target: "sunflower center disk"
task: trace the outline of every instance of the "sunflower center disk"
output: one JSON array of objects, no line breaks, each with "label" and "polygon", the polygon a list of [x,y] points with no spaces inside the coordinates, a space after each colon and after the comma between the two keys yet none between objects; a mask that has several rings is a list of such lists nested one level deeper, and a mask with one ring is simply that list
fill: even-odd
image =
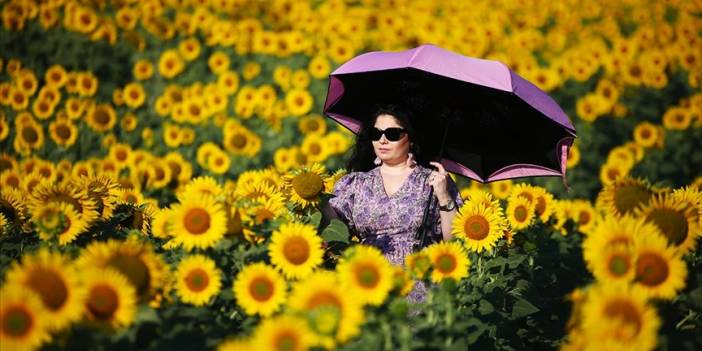
[{"label": "sunflower center disk", "polygon": [[628,301],[624,300],[613,300],[608,303],[605,308],[605,314],[613,319],[619,320],[624,326],[628,326],[634,331],[633,335],[629,335],[627,338],[635,337],[641,329],[642,325],[641,317],[637,308]]},{"label": "sunflower center disk", "polygon": [[14,306],[5,311],[5,316],[2,316],[3,323],[2,328],[2,335],[8,335],[19,338],[28,334],[33,324],[33,319],[31,314],[23,308],[19,306]]},{"label": "sunflower center disk", "polygon": [[184,222],[186,230],[190,233],[195,235],[199,235],[205,233],[210,227],[210,218],[209,214],[205,209],[199,208],[192,208],[185,216]]},{"label": "sunflower center disk", "polygon": [[443,255],[439,257],[437,261],[436,268],[438,270],[442,273],[447,274],[453,272],[457,265],[456,260],[453,256],[449,255]]},{"label": "sunflower center disk", "polygon": [[310,255],[310,249],[309,245],[305,239],[298,237],[292,237],[287,240],[285,244],[283,249],[283,253],[286,259],[291,263],[295,265],[300,265],[306,262]]},{"label": "sunflower center disk", "polygon": [[274,292],[274,287],[271,281],[265,277],[260,277],[253,280],[250,285],[250,293],[253,298],[257,301],[262,302],[266,301],[270,299]]},{"label": "sunflower center disk", "polygon": [[516,208],[514,214],[517,221],[522,222],[526,221],[527,217],[527,210],[522,206],[520,206]]},{"label": "sunflower center disk", "polygon": [[276,343],[276,350],[283,351],[293,351],[297,349],[298,342],[297,337],[294,333],[288,332],[286,331],[278,335],[278,339]]},{"label": "sunflower center disk", "polygon": [[296,193],[302,198],[307,200],[315,198],[319,194],[323,188],[323,182],[322,178],[318,175],[314,173],[308,172],[303,172],[295,177],[292,182],[292,186]]},{"label": "sunflower center disk", "polygon": [[488,236],[489,224],[487,220],[482,216],[478,215],[474,215],[466,220],[464,227],[464,231],[468,237],[473,240],[482,240]]},{"label": "sunflower center disk", "polygon": [[148,267],[146,265],[139,257],[122,254],[117,254],[108,261],[107,265],[114,268],[127,277],[129,281],[136,289],[139,296],[141,296],[147,292],[150,285],[150,276]]},{"label": "sunflower center disk", "polygon": [[677,246],[681,244],[686,240],[688,233],[688,224],[684,214],[672,209],[656,209],[647,215],[647,220],[651,221],[656,224],[667,238],[668,242]]},{"label": "sunflower center disk", "polygon": [[652,287],[657,286],[666,281],[669,275],[669,267],[666,260],[658,255],[653,253],[645,253],[640,255],[637,261],[636,269],[637,281],[644,285]]},{"label": "sunflower center disk", "polygon": [[359,283],[362,287],[371,289],[376,287],[378,284],[380,279],[378,270],[374,266],[368,265],[362,265],[357,268],[356,275]]},{"label": "sunflower center disk", "polygon": [[88,299],[87,306],[88,309],[97,319],[105,321],[111,319],[111,318],[117,309],[119,301],[117,293],[111,287],[100,285],[94,287],[91,291]]},{"label": "sunflower center disk", "polygon": [[614,198],[614,202],[617,209],[621,214],[631,213],[638,207],[648,203],[651,195],[650,191],[644,187],[637,185],[626,185],[619,188],[616,192]]},{"label": "sunflower center disk", "polygon": [[28,284],[33,290],[39,294],[45,306],[54,311],[58,310],[66,303],[68,296],[68,289],[63,280],[56,272],[42,268],[38,268],[29,275]]},{"label": "sunflower center disk", "polygon": [[197,268],[188,273],[185,279],[185,282],[188,288],[189,289],[194,292],[200,292],[206,289],[209,284],[209,278],[207,273],[202,269]]},{"label": "sunflower center disk", "polygon": [[614,276],[619,277],[623,276],[628,272],[630,267],[629,260],[629,256],[622,254],[616,254],[611,257],[609,264],[609,270]]}]

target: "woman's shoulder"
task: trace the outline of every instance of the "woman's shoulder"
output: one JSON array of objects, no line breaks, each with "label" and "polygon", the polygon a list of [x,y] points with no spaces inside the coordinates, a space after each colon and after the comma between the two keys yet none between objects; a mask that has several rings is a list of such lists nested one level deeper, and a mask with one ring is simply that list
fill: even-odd
[{"label": "woman's shoulder", "polygon": [[335,188],[348,187],[356,183],[360,182],[364,182],[370,177],[372,170],[370,171],[356,171],[350,172],[340,177],[335,184]]}]

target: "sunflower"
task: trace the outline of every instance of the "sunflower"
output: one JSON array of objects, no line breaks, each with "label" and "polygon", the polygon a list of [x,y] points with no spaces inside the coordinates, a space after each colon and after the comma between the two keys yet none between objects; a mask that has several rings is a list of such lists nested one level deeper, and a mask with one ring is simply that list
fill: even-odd
[{"label": "sunflower", "polygon": [[670,245],[675,247],[678,252],[683,255],[695,249],[697,237],[702,234],[695,220],[697,215],[693,208],[686,206],[686,203],[675,198],[672,194],[662,193],[652,197],[651,201],[644,207],[637,209],[636,214],[644,218],[646,221],[655,225],[661,230]]},{"label": "sunflower", "polygon": [[680,254],[676,252],[675,248],[669,247],[667,241],[663,235],[652,235],[650,236],[636,236],[634,242],[634,251],[636,258],[634,265],[635,275],[635,283],[646,296],[654,298],[673,299],[678,291],[684,288],[687,275],[687,267]]},{"label": "sunflower", "polygon": [[233,71],[225,71],[218,75],[217,80],[217,86],[218,90],[226,94],[227,95],[231,95],[235,94],[239,87],[240,82],[239,81],[239,77],[237,73]]},{"label": "sunflower", "polygon": [[666,129],[677,130],[682,130],[687,129],[690,125],[692,121],[691,116],[685,108],[679,107],[672,107],[665,112],[663,116],[663,125]]},{"label": "sunflower", "polygon": [[268,248],[271,263],[281,270],[286,277],[290,279],[300,279],[309,275],[318,265],[322,263],[324,252],[322,248],[322,240],[317,234],[315,228],[311,225],[300,223],[286,223],[271,234],[271,241]]},{"label": "sunflower", "polygon": [[291,315],[282,315],[263,320],[259,326],[255,330],[251,343],[251,349],[277,351],[305,351],[311,349],[316,343],[314,335],[307,325],[305,319]]},{"label": "sunflower", "polygon": [[143,301],[150,301],[161,292],[167,288],[168,272],[165,262],[154,250],[151,245],[141,242],[135,237],[131,237],[125,241],[109,240],[105,242],[92,242],[82,252],[77,264],[81,269],[96,268],[108,268],[113,269],[125,277],[134,289],[135,296]]},{"label": "sunflower", "polygon": [[252,61],[248,61],[250,62],[245,63],[241,73],[245,80],[251,80],[257,77],[261,72],[261,66],[258,62]]},{"label": "sunflower", "polygon": [[632,288],[624,284],[598,284],[589,289],[582,308],[583,318],[582,325],[583,331],[589,340],[597,340],[599,347],[606,349],[616,349],[649,350],[654,348],[657,343],[656,339],[660,321],[653,307],[647,304],[646,298],[638,289]]},{"label": "sunflower", "polygon": [[178,265],[175,275],[175,285],[176,291],[182,301],[197,306],[205,305],[212,297],[218,294],[221,288],[221,272],[216,266],[215,262],[208,257],[201,255],[192,255],[183,259]]},{"label": "sunflower", "polygon": [[464,248],[457,242],[446,242],[434,243],[426,248],[426,253],[432,265],[431,281],[438,283],[447,278],[456,280],[457,281],[468,276],[468,270],[470,261]]},{"label": "sunflower", "polygon": [[674,190],[672,196],[673,200],[680,203],[684,204],[687,211],[692,215],[693,219],[693,223],[697,223],[698,227],[702,226],[702,191],[701,191],[693,185],[694,186],[688,186]]},{"label": "sunflower", "polygon": [[33,255],[24,255],[20,263],[14,263],[7,274],[6,284],[18,284],[34,292],[40,297],[45,309],[44,316],[48,317],[46,323],[48,328],[55,331],[64,329],[74,322],[80,319],[83,313],[82,305],[85,297],[84,291],[78,279],[79,274],[74,265],[67,257],[59,253],[53,253],[43,248]]},{"label": "sunflower", "polygon": [[488,209],[492,210],[502,215],[503,210],[499,200],[491,193],[481,188],[472,187],[465,189],[461,195],[461,198],[465,196],[466,202],[481,203]]},{"label": "sunflower", "polygon": [[328,76],[331,71],[331,65],[325,56],[321,55],[317,55],[312,58],[307,66],[307,70],[309,71],[311,76],[317,79],[324,79]]},{"label": "sunflower", "polygon": [[512,191],[513,184],[512,180],[501,180],[503,181],[491,182],[489,185],[491,193],[498,199],[507,199]]},{"label": "sunflower", "polygon": [[330,152],[325,146],[324,139],[318,135],[314,134],[309,134],[304,138],[302,143],[300,147],[301,151],[305,154],[308,161],[318,163],[323,163],[330,156]]},{"label": "sunflower", "polygon": [[288,91],[285,97],[285,101],[288,111],[294,116],[302,116],[308,113],[312,107],[313,103],[313,98],[309,91],[302,89],[292,89]]},{"label": "sunflower", "polygon": [[147,59],[139,59],[134,65],[132,71],[134,77],[138,80],[145,80],[149,79],[153,76],[154,72],[154,68],[152,63]]},{"label": "sunflower", "polygon": [[31,290],[25,289],[17,285],[10,285],[4,284],[0,292],[0,347],[4,350],[32,350],[36,349],[44,343],[50,341],[50,336],[47,330],[48,317],[41,300],[39,296]]},{"label": "sunflower", "polygon": [[208,66],[213,73],[218,74],[223,73],[229,70],[230,62],[229,56],[225,53],[221,51],[216,51],[212,53],[208,59]]},{"label": "sunflower", "polygon": [[48,68],[45,72],[44,79],[46,84],[53,87],[60,88],[66,83],[67,79],[67,73],[64,67],[58,64],[54,64]]},{"label": "sunflower", "polygon": [[614,181],[614,182],[605,186],[600,192],[597,197],[596,203],[597,207],[608,213],[612,214],[615,216],[621,216],[627,214],[632,214],[639,208],[648,204],[654,193],[653,188],[645,181],[626,177]]},{"label": "sunflower", "polygon": [[405,257],[405,265],[413,277],[417,279],[424,279],[429,271],[433,264],[425,249],[410,254]]},{"label": "sunflower", "polygon": [[116,123],[117,119],[116,113],[113,107],[109,104],[97,104],[89,109],[86,120],[87,123],[90,128],[98,132],[106,132],[112,129]]},{"label": "sunflower", "polygon": [[649,122],[640,122],[635,128],[633,132],[634,140],[637,144],[645,148],[653,147],[658,139],[658,130],[655,125]]},{"label": "sunflower", "polygon": [[97,78],[90,72],[81,72],[77,74],[77,88],[79,95],[86,97],[95,95],[97,91],[99,82]]},{"label": "sunflower", "polygon": [[88,104],[82,99],[75,97],[69,97],[65,103],[65,109],[66,113],[71,120],[76,120],[80,118],[86,110],[88,108]]},{"label": "sunflower", "polygon": [[181,202],[191,196],[196,196],[200,195],[205,196],[209,196],[217,200],[224,195],[224,191],[220,184],[213,178],[209,176],[200,176],[193,179],[186,185],[182,189],[177,195],[178,198]]},{"label": "sunflower", "polygon": [[173,49],[169,49],[164,51],[161,55],[159,59],[158,66],[159,74],[165,78],[168,79],[175,77],[183,71],[185,67],[184,63],[179,54],[177,50]]},{"label": "sunflower", "polygon": [[226,213],[220,203],[215,202],[214,199],[208,196],[191,196],[182,200],[181,203],[172,206],[173,221],[172,226],[172,230],[175,244],[182,244],[186,250],[191,250],[195,248],[207,248],[212,246],[223,237],[226,230]]},{"label": "sunflower", "polygon": [[50,202],[36,209],[32,216],[32,220],[38,228],[39,236],[44,240],[48,241],[57,237],[59,245],[65,245],[73,241],[79,234],[85,230],[85,223],[81,221],[79,215],[72,206],[65,203],[56,203]]},{"label": "sunflower", "polygon": [[143,105],[146,99],[146,94],[144,89],[141,83],[133,82],[126,85],[123,90],[124,101],[127,106],[133,109],[135,109]]},{"label": "sunflower", "polygon": [[609,248],[622,246],[631,247],[634,243],[635,237],[644,237],[662,235],[659,229],[654,225],[631,215],[625,215],[620,217],[607,215],[596,222],[596,224],[592,231],[584,240],[582,245],[583,249],[583,255],[586,263],[592,271],[600,260],[600,255]]},{"label": "sunflower", "polygon": [[287,286],[283,277],[274,268],[263,263],[256,263],[244,267],[236,276],[232,289],[238,305],[242,307],[247,314],[252,315],[258,314],[264,317],[268,317],[281,308],[287,297]]},{"label": "sunflower", "polygon": [[30,209],[35,213],[34,209],[43,205],[49,202],[65,203],[71,205],[80,216],[80,220],[86,223],[86,228],[94,222],[99,216],[97,209],[97,205],[90,197],[87,189],[80,190],[77,183],[70,181],[65,181],[61,183],[43,182],[35,187],[30,200]]},{"label": "sunflower", "polygon": [[43,129],[42,129],[41,125],[32,121],[33,122],[16,124],[15,141],[14,140],[15,149],[32,149],[37,150],[43,147],[45,138]]},{"label": "sunflower", "polygon": [[117,271],[111,268],[101,269],[89,268],[83,271],[83,283],[86,289],[85,314],[88,321],[97,325],[116,329],[125,328],[131,325],[134,321],[136,314],[136,293],[134,288],[124,276]]},{"label": "sunflower", "polygon": [[183,58],[188,61],[192,61],[198,58],[201,52],[201,45],[197,38],[191,37],[183,40],[179,43],[178,47],[178,51]]},{"label": "sunflower", "polygon": [[360,326],[364,319],[363,309],[357,296],[350,294],[341,287],[336,274],[328,271],[319,271],[312,274],[306,279],[295,284],[288,304],[291,309],[302,313],[307,317],[310,328],[317,336],[322,345],[330,349],[336,345],[335,340],[342,343],[357,335],[360,331]]},{"label": "sunflower", "polygon": [[518,196],[510,197],[506,211],[507,218],[511,227],[515,230],[523,230],[529,227],[534,221],[535,208],[534,204],[524,197]]},{"label": "sunflower", "polygon": [[44,99],[39,98],[35,100],[32,104],[32,111],[37,118],[41,120],[46,120],[54,114],[55,105]]},{"label": "sunflower", "polygon": [[382,304],[385,300],[393,286],[393,273],[392,266],[377,248],[363,245],[356,245],[347,249],[336,268],[341,282],[341,286],[359,297],[361,303],[373,305],[377,306]]},{"label": "sunflower", "polygon": [[57,145],[65,147],[69,147],[75,144],[78,137],[78,128],[70,119],[64,118],[58,118],[49,124],[50,137]]},{"label": "sunflower", "polygon": [[245,208],[241,220],[249,225],[260,225],[269,220],[284,217],[287,213],[287,209],[284,198],[278,194],[274,194],[271,198],[265,199],[259,199]]},{"label": "sunflower", "polygon": [[573,202],[572,217],[574,221],[578,226],[578,230],[583,233],[589,234],[596,223],[597,218],[597,214],[595,209],[589,201],[585,200],[574,200]]},{"label": "sunflower", "polygon": [[467,249],[480,253],[484,250],[489,250],[494,247],[497,241],[504,233],[506,229],[506,221],[500,213],[487,207],[482,203],[468,201],[459,209],[459,213],[454,219],[452,225],[452,234],[458,238],[462,239]]},{"label": "sunflower", "polygon": [[207,167],[212,173],[217,174],[223,174],[230,170],[231,163],[231,159],[228,154],[222,151],[217,150],[208,158]]},{"label": "sunflower", "polygon": [[330,190],[326,186],[325,180],[327,177],[325,167],[319,164],[315,164],[312,166],[294,170],[284,177],[285,181],[285,187],[290,201],[304,209],[308,207],[315,206],[319,203],[321,194]]},{"label": "sunflower", "polygon": [[635,257],[632,245],[623,243],[619,244],[615,244],[602,248],[601,252],[596,252],[597,258],[590,262],[593,275],[599,281],[603,283],[627,283],[633,280],[635,273],[635,269],[634,265]]}]

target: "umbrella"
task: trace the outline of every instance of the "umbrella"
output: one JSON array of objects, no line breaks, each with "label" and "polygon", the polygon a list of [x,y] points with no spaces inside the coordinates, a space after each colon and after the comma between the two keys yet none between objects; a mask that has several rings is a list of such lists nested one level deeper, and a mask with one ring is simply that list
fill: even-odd
[{"label": "umbrella", "polygon": [[401,103],[415,109],[420,116],[414,121],[416,130],[421,130],[425,140],[420,141],[424,148],[437,156],[448,171],[482,182],[531,176],[561,176],[565,180],[567,152],[575,137],[575,130],[566,114],[550,96],[511,70],[501,62],[468,57],[428,44],[408,50],[397,52],[371,52],[360,55],[343,64],[330,74],[329,86],[323,113],[354,132],[358,132],[362,123],[370,116],[372,106],[385,102]]},{"label": "umbrella", "polygon": [[[378,104],[392,102],[411,108],[417,117],[412,121],[416,130],[421,131],[419,141],[424,151],[436,156],[448,171],[482,182],[533,176],[561,176],[566,187],[565,175],[567,155],[576,135],[574,127],[560,106],[547,94],[500,62],[464,56],[426,43],[413,49],[397,52],[369,52],[353,58],[330,73],[329,86],[323,113],[356,133],[370,117],[372,108]],[[424,243],[431,193],[425,209],[424,221],[419,230],[420,246]]]}]

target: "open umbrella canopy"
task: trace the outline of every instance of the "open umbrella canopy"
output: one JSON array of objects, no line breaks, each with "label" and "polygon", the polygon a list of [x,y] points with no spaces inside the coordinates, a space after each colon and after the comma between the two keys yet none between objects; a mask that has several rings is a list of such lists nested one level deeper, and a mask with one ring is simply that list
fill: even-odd
[{"label": "open umbrella canopy", "polygon": [[[360,55],[350,60],[331,73],[324,113],[355,133],[370,116],[372,107],[380,103],[394,103],[404,105],[415,113],[413,124],[423,140],[419,140],[425,151],[437,156],[441,154],[441,160],[447,170],[482,182],[530,176],[564,176],[568,149],[573,143],[575,130],[566,114],[550,96],[499,62],[468,57],[448,51],[433,45],[423,45],[416,48],[399,52],[372,52]],[[448,134],[443,142],[444,131]]]}]

